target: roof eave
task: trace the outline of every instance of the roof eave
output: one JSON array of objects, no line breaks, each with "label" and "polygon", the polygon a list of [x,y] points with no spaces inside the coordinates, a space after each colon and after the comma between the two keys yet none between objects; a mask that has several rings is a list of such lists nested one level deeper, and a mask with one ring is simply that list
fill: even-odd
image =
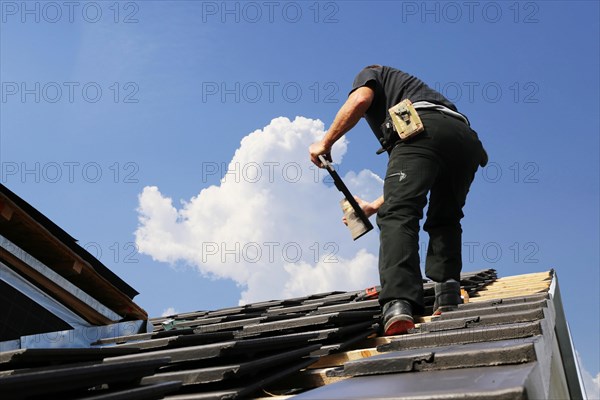
[{"label": "roof eave", "polygon": [[555,320],[554,329],[560,353],[561,360],[564,367],[568,390],[571,398],[576,399],[576,398],[587,399],[586,391],[583,385],[583,380],[580,368],[576,356],[571,334],[564,310],[560,291],[556,271],[553,271],[553,276],[549,290],[555,313]]}]

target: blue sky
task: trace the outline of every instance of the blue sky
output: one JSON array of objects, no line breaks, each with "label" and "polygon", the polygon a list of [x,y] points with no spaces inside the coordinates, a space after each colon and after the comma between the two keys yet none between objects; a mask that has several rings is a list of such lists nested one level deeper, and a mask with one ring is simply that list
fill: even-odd
[{"label": "blue sky", "polygon": [[[316,172],[304,163],[305,146],[319,129],[318,119],[327,129],[357,73],[363,66],[375,63],[394,66],[418,76],[452,100],[470,119],[489,152],[491,164],[478,172],[464,212],[464,271],[495,267],[501,277],[556,268],[574,341],[587,371],[596,378],[600,370],[599,307],[599,9],[598,1],[478,2],[346,1],[248,2],[172,1],[20,2],[2,1],[0,32],[0,143],[1,181],[73,235],[85,247],[141,293],[135,300],[154,317],[170,309],[179,312],[226,307],[245,299],[300,293],[325,280],[325,288],[359,288],[371,284],[372,266],[377,243],[376,232],[353,244],[338,223],[336,192],[318,179],[306,179]],[[377,177],[384,176],[386,156],[375,156],[377,143],[365,122],[360,122],[338,151],[339,170],[349,178],[358,194],[376,195]],[[224,238],[238,235],[239,251],[274,250],[264,244],[274,236],[288,238],[274,249],[278,259],[249,263],[223,248]],[[326,255],[337,255],[353,269],[346,280],[317,262]],[[295,233],[304,257],[280,256]],[[215,260],[204,260],[202,250],[217,252]],[[233,167],[227,184],[219,181]],[[284,139],[291,129],[298,135]],[[295,183],[298,171],[304,179]]]}]

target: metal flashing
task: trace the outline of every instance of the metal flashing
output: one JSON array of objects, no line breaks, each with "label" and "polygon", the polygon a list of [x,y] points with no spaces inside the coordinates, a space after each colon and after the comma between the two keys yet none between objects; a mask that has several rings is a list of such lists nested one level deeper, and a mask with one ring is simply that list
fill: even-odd
[{"label": "metal flashing", "polygon": [[[72,296],[110,321],[119,321],[122,317],[79,288],[32,256],[15,244],[0,234],[0,248],[26,265]],[[83,323],[77,322],[77,326],[89,326],[90,322],[84,321]]]},{"label": "metal flashing", "polygon": [[556,274],[553,269],[552,274],[552,280],[549,291],[556,314],[555,323],[554,327],[557,337],[558,345],[563,363],[565,367],[566,377],[570,394],[572,398],[587,398],[579,365],[576,359],[572,338],[562,303],[561,295]]},{"label": "metal flashing", "polygon": [[47,310],[58,318],[62,320],[70,326],[75,327],[85,327],[91,325],[78,315],[61,303],[34,285],[0,261],[0,279],[24,295],[30,298],[39,305]]},{"label": "metal flashing", "polygon": [[129,334],[136,334],[140,332],[146,332],[148,328],[146,321],[127,321],[109,325],[79,328],[68,330],[30,335],[21,337],[20,344],[20,348],[76,348],[91,347],[92,344],[100,339],[115,336],[121,336]]}]

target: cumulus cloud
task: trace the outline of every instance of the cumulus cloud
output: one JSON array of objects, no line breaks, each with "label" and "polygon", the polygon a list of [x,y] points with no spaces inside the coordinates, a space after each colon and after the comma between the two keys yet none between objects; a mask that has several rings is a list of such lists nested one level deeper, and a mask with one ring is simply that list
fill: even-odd
[{"label": "cumulus cloud", "polygon": [[591,396],[595,396],[596,399],[600,399],[600,373],[598,373],[595,378],[592,379],[592,384],[590,388],[589,395],[590,393],[589,398],[594,398]]},{"label": "cumulus cloud", "polygon": [[600,399],[600,373],[598,373],[595,378],[592,378],[590,382],[586,382],[586,389],[588,396],[589,399]]},{"label": "cumulus cloud", "polygon": [[[340,193],[330,182],[324,181],[327,173],[310,164],[307,150],[309,145],[324,136],[324,127],[321,121],[298,117],[294,121],[281,117],[272,120],[269,125],[244,137],[227,167],[219,184],[199,189],[199,194],[176,207],[172,199],[153,186],[145,187],[139,197],[139,223],[135,238],[139,250],[157,260],[172,264],[181,262],[194,266],[206,277],[234,280],[241,288],[240,304],[276,298],[286,298],[334,290],[355,290],[378,284],[377,263],[377,234],[375,230],[354,243],[347,228],[341,223]],[[350,172],[344,176],[352,192],[370,201],[381,194],[382,179],[370,171],[365,170],[358,173]],[[348,142],[342,138],[332,150],[334,160],[341,162]],[[206,165],[205,171],[218,171],[218,165]]]},{"label": "cumulus cloud", "polygon": [[587,398],[596,400],[600,399],[600,373],[597,373],[595,377],[584,367],[583,362],[580,355],[576,349],[576,356],[581,370],[581,374],[585,389],[587,394]]},{"label": "cumulus cloud", "polygon": [[178,313],[173,307],[169,307],[162,312],[161,317],[166,317],[177,314]]}]

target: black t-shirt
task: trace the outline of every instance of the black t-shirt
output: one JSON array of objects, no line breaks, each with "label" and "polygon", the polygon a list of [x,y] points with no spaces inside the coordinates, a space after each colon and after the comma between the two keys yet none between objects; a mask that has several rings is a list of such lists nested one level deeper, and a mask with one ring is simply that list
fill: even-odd
[{"label": "black t-shirt", "polygon": [[427,101],[436,104],[440,104],[454,111],[457,111],[457,107],[440,93],[432,89],[419,79],[411,75],[397,69],[385,66],[373,68],[365,68],[358,74],[354,80],[351,93],[359,87],[366,86],[374,90],[374,100],[364,116],[373,131],[379,137],[384,136],[380,126],[384,123],[388,111],[394,105],[407,98],[414,103],[418,101]]}]

